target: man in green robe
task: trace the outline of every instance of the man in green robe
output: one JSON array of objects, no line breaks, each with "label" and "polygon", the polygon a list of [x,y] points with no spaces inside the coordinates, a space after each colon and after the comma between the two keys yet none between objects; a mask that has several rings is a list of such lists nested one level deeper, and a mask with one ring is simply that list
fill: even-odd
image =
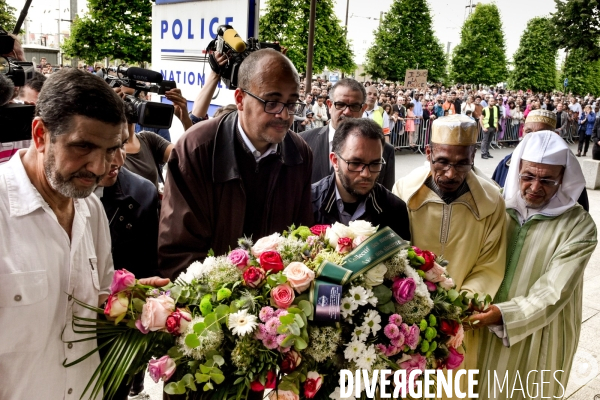
[{"label": "man in green robe", "polygon": [[563,140],[552,131],[543,131],[528,134],[514,152],[503,195],[505,199],[508,217],[507,265],[504,279],[492,305],[481,313],[470,318],[483,332],[478,362],[480,399],[522,399],[550,397],[560,398],[564,396],[579,337],[582,317],[582,298],[584,270],[597,244],[596,227],[591,217],[577,202],[585,184],[580,165]]}]

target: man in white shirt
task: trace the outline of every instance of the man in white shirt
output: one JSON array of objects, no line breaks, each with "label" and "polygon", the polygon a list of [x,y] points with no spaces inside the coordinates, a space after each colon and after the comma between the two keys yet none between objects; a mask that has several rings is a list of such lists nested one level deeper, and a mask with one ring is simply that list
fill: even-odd
[{"label": "man in white shirt", "polygon": [[0,386],[0,399],[78,399],[99,364],[98,354],[94,354],[74,367],[64,368],[63,363],[71,363],[96,348],[95,341],[75,342],[84,337],[73,332],[72,324],[74,312],[80,317],[97,318],[95,313],[74,303],[74,299],[93,305],[101,305],[108,296],[113,273],[109,227],[102,205],[96,196],[89,196],[109,169],[116,152],[122,146],[121,132],[126,127],[122,101],[99,77],[77,70],[64,70],[51,75],[40,94],[32,127],[32,146],[17,152],[10,161],[0,167],[0,291],[0,375],[4,384]]},{"label": "man in white shirt", "polygon": [[320,127],[324,126],[328,119],[327,109],[325,105],[326,95],[319,95],[317,98],[317,102],[313,105],[312,109],[314,116],[315,127]]}]

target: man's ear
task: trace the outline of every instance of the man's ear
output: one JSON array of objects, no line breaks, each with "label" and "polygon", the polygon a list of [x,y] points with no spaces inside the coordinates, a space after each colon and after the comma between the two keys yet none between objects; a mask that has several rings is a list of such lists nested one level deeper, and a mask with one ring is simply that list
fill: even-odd
[{"label": "man's ear", "polygon": [[334,152],[331,152],[329,155],[330,161],[333,167],[336,172],[339,170],[339,166],[338,162],[339,160],[337,156]]},{"label": "man's ear", "polygon": [[32,139],[38,152],[43,153],[48,145],[50,144],[50,134],[45,126],[44,121],[40,117],[36,117],[32,122]]},{"label": "man's ear", "polygon": [[239,87],[235,89],[234,96],[235,103],[238,110],[239,111],[243,111],[243,106],[244,92]]},{"label": "man's ear", "polygon": [[431,162],[431,145],[427,145],[425,148],[426,153],[426,157],[427,161]]}]

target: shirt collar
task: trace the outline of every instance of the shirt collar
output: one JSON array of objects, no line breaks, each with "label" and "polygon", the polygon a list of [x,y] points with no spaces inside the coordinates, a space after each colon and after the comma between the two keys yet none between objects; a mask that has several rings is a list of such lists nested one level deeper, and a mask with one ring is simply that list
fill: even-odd
[{"label": "shirt collar", "polygon": [[[23,149],[18,152],[4,165],[10,211],[11,217],[17,217],[26,215],[32,213],[41,207],[47,212],[54,214],[51,208],[30,180],[26,172],[22,161],[22,157],[27,150]],[[90,213],[86,203],[77,199],[73,199],[76,211],[81,212],[82,216],[89,217]]]},{"label": "shirt collar", "polygon": [[338,214],[340,218],[340,222],[346,225],[351,221],[357,220],[359,218],[366,212],[366,199],[363,199],[359,204],[352,216],[344,210],[344,204],[336,184],[335,178],[333,183],[335,187],[336,205],[338,210]]},{"label": "shirt collar", "polygon": [[238,117],[237,125],[242,138],[244,142],[254,157],[256,162],[257,162],[269,155],[277,152],[277,144],[274,143],[262,154],[257,150],[248,137],[245,133],[241,125],[239,118]]},{"label": "shirt collar", "polygon": [[334,133],[335,135],[335,130],[332,125],[332,123],[331,122],[328,126],[328,138],[330,145],[330,151],[331,149],[331,142],[333,141]]}]

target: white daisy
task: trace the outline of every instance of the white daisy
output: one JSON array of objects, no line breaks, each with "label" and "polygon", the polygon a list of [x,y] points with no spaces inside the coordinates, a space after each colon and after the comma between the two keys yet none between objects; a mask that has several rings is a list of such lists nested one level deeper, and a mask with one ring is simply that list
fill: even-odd
[{"label": "white daisy", "polygon": [[343,317],[345,318],[349,316],[352,316],[354,311],[358,308],[358,304],[350,297],[344,297],[341,302],[340,306],[340,310]]},{"label": "white daisy", "polygon": [[367,304],[367,293],[364,287],[360,286],[355,286],[349,290],[349,294],[351,295],[353,299],[359,306],[363,306]]},{"label": "white daisy", "polygon": [[356,361],[357,366],[361,369],[365,369],[370,371],[372,366],[377,359],[377,355],[375,349],[373,345],[365,348],[361,355],[360,355]]},{"label": "white daisy", "polygon": [[370,332],[368,329],[364,329],[363,327],[356,327],[352,334],[352,340],[355,341],[365,342]]},{"label": "white daisy", "polygon": [[229,314],[228,325],[231,330],[233,334],[240,336],[244,336],[254,330],[258,324],[257,321],[257,317],[253,315],[248,313],[247,309],[243,309],[235,313]]},{"label": "white daisy", "polygon": [[329,396],[329,398],[336,400],[356,400],[356,399],[351,393],[350,396],[345,397],[341,397],[340,389],[341,388],[337,387],[334,392],[332,392]]},{"label": "white daisy", "polygon": [[353,341],[346,345],[347,347],[344,351],[344,357],[348,360],[354,360],[361,356],[366,347],[365,346],[362,342],[354,341]]},{"label": "white daisy", "polygon": [[368,327],[373,335],[375,336],[377,333],[381,328],[381,317],[377,311],[373,310],[369,310],[365,315],[363,326],[364,326]]}]

